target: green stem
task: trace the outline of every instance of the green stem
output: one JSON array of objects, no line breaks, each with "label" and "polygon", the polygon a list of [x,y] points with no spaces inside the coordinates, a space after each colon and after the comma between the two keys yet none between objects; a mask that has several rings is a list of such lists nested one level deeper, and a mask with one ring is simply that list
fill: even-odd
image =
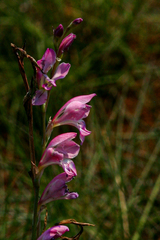
[{"label": "green stem", "polygon": [[42,118],[43,132],[43,140],[42,153],[44,152],[46,145],[46,104],[43,104],[42,107]]},{"label": "green stem", "polygon": [[35,185],[34,183],[35,192],[34,207],[34,213],[32,227],[32,239],[30,240],[36,240],[37,238],[38,236],[39,238],[40,233],[36,233],[38,216],[37,211],[38,204],[39,194],[39,185],[38,180],[35,179]]}]

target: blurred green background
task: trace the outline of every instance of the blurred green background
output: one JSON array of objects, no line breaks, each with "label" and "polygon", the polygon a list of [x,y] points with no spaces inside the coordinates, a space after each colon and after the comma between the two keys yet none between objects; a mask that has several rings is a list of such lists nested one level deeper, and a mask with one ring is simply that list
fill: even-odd
[{"label": "blurred green background", "polygon": [[[78,176],[68,184],[69,190],[79,192],[79,198],[75,200],[64,200],[48,203],[48,227],[59,221],[69,218],[74,218],[78,221],[93,223],[96,227],[86,227],[81,239],[87,240],[140,239],[160,239],[160,197],[159,193],[160,183],[160,124],[160,31],[160,2],[155,0],[142,1],[136,0],[94,0],[90,1],[58,0],[31,0],[25,1],[11,0],[0,0],[0,52],[0,177],[0,239],[23,240],[31,238],[33,195],[32,183],[28,173],[30,166],[28,140],[28,125],[26,115],[22,104],[25,90],[16,59],[10,46],[11,41],[21,48],[26,41],[26,51],[37,60],[41,58],[47,47],[53,48],[52,35],[52,29],[57,27],[61,22],[65,28],[75,18],[80,17],[85,20],[73,31],[77,36],[68,53],[64,55],[63,61],[71,63],[72,66],[68,75],[65,79],[57,81],[57,87],[53,89],[46,118],[53,117],[59,108],[72,97],[95,92],[97,96],[91,102],[92,107],[90,115],[86,121],[87,129],[91,130],[92,134],[86,138],[79,155],[75,160]],[[41,156],[42,133],[41,120],[41,107],[34,107],[34,133],[37,162]],[[56,166],[46,169],[43,175],[40,192],[42,192],[45,187],[54,176],[62,171],[61,167]],[[34,74],[29,60],[25,59],[25,68],[29,81]],[[70,131],[76,131],[75,127],[65,127],[57,128],[53,133],[53,137],[60,133]],[[71,232],[66,236],[73,236],[78,230],[71,226]]]}]

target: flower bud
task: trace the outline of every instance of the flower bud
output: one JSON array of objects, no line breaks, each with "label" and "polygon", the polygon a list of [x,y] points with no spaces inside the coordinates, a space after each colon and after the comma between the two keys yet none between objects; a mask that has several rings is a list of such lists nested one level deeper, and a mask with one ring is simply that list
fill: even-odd
[{"label": "flower bud", "polygon": [[53,33],[55,37],[61,37],[63,34],[64,29],[62,24],[61,24],[55,29],[53,29]]},{"label": "flower bud", "polygon": [[75,25],[81,24],[80,23],[84,20],[82,18],[78,18],[76,19],[71,23]]},{"label": "flower bud", "polygon": [[72,33],[71,33],[63,39],[59,47],[58,54],[58,56],[62,54],[63,54],[63,52],[67,51],[72,44],[74,40],[76,37],[76,35]]}]

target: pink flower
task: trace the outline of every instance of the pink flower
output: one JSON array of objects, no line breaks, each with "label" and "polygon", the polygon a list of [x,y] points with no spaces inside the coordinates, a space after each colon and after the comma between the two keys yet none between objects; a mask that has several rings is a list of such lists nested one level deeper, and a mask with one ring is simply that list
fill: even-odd
[{"label": "pink flower", "polygon": [[[78,144],[71,140],[74,139],[76,137],[77,133],[71,132],[68,133],[65,133],[57,136],[53,139],[51,140],[43,154],[38,166],[39,176],[41,177],[45,168],[50,165],[57,164],[63,167],[67,174],[70,174],[70,171],[75,173],[76,175],[76,169],[74,164],[72,160],[69,159],[75,158],[78,155],[80,147]],[[69,164],[69,168],[67,165],[67,162]],[[65,158],[65,162],[64,160]]]},{"label": "pink flower", "polygon": [[61,236],[67,231],[69,231],[69,228],[67,226],[63,225],[56,225],[58,226],[54,226],[45,231],[37,240],[52,240],[57,238]]},{"label": "pink flower", "polygon": [[36,77],[37,81],[38,89],[35,94],[35,95],[32,100],[32,104],[35,105],[41,105],[46,102],[48,94],[47,90],[48,92],[54,86],[56,86],[56,81],[65,77],[68,73],[70,68],[70,64],[68,63],[61,63],[57,68],[54,75],[53,75],[51,79],[47,76],[47,72],[52,68],[56,61],[56,54],[53,49],[47,48],[47,49],[42,58],[43,59],[38,60],[37,62],[40,67],[42,70],[41,72],[41,70],[37,68],[37,73]]},{"label": "pink flower", "polygon": [[45,204],[58,199],[74,199],[78,197],[78,193],[74,192],[69,192],[69,191],[66,184],[67,182],[71,181],[74,176],[74,174],[73,174],[69,176],[64,172],[54,178],[47,186],[43,192],[41,197],[38,203],[38,211],[40,208],[40,206],[45,205]]},{"label": "pink flower", "polygon": [[92,94],[88,95],[84,95],[73,98],[66,103],[57,113],[49,124],[48,124],[46,132],[46,136],[49,137],[51,133],[53,128],[57,126],[64,125],[71,125],[76,127],[80,132],[80,139],[83,144],[83,142],[85,138],[85,136],[89,135],[91,132],[86,129],[85,123],[83,119],[87,117],[89,114],[91,106],[86,104],[87,103],[95,96],[97,95],[95,94]]}]

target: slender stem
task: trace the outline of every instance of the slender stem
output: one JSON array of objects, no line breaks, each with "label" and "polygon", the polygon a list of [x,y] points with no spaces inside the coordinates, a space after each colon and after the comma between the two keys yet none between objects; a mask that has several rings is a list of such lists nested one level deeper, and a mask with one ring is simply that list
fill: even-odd
[{"label": "slender stem", "polygon": [[[27,77],[25,73],[24,66],[23,57],[20,57],[17,51],[19,50],[20,51],[25,53],[26,52],[22,49],[17,48],[14,44],[10,44],[13,49],[16,56],[18,62],[19,68],[24,84],[26,91],[27,92],[23,100],[24,107],[27,115],[29,126],[29,147],[30,151],[31,169],[31,173],[30,175],[32,179],[35,194],[34,205],[34,213],[32,227],[32,240],[34,240],[36,239],[36,235],[37,215],[37,211],[39,192],[39,182],[37,178],[36,180],[36,174],[35,167],[36,163],[35,154],[34,142],[33,131],[33,116],[32,103],[30,89],[28,82]],[[28,57],[24,53],[23,56]]]},{"label": "slender stem", "polygon": [[42,118],[43,132],[43,140],[42,153],[44,152],[46,145],[46,104],[43,104],[42,107]]},{"label": "slender stem", "polygon": [[[34,213],[32,227],[32,236],[31,240],[34,240],[38,237],[39,237],[40,232],[39,234],[38,233],[36,234],[37,224],[38,217],[37,210],[38,205],[39,191],[39,186],[38,181],[35,181],[34,188],[35,186],[35,192],[34,207]],[[38,234],[38,235],[37,237],[37,235]]]}]

